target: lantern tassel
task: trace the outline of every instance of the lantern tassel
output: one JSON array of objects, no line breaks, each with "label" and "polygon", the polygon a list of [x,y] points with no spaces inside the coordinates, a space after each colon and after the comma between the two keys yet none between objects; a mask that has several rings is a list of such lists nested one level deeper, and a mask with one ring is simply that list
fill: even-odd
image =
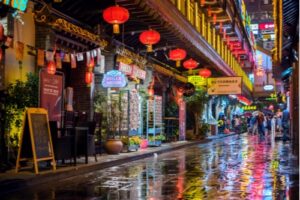
[{"label": "lantern tassel", "polygon": [[176,67],[180,67],[180,61],[178,59],[176,62]]},{"label": "lantern tassel", "polygon": [[120,33],[119,24],[113,24],[113,33],[115,34],[119,34]]},{"label": "lantern tassel", "polygon": [[152,52],[153,51],[152,46],[151,44],[145,46],[147,46],[147,52]]}]

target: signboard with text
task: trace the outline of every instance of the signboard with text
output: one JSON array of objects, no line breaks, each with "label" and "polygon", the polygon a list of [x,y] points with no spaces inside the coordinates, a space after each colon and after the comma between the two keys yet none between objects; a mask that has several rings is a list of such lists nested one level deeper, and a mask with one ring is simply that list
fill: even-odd
[{"label": "signboard with text", "polygon": [[211,95],[224,95],[237,94],[241,94],[242,92],[242,77],[221,77],[219,78],[208,78],[208,94]]},{"label": "signboard with text", "polygon": [[197,75],[198,76],[188,76],[188,82],[193,84],[196,88],[200,88],[206,85],[206,81],[207,81],[205,78]]},{"label": "signboard with text", "polygon": [[138,78],[144,80],[146,77],[146,71],[141,69],[137,66],[135,65],[131,65],[120,62],[119,63],[119,71],[120,71],[129,76],[134,76],[132,77]]},{"label": "signboard with text", "polygon": [[40,107],[47,109],[50,121],[61,121],[62,111],[62,103],[63,99],[62,94],[63,81],[63,77],[60,75],[51,75],[46,72],[47,71],[42,71],[40,74]]},{"label": "signboard with text", "polygon": [[121,88],[126,86],[127,82],[127,80],[124,74],[121,72],[117,70],[112,70],[106,73],[105,72],[102,82],[102,86],[105,88]]}]

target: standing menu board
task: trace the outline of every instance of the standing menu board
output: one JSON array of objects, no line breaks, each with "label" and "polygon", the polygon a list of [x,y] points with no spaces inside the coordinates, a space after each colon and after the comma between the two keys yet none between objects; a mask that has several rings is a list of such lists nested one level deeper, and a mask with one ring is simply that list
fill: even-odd
[{"label": "standing menu board", "polygon": [[48,160],[52,161],[53,170],[56,170],[56,166],[55,162],[52,142],[49,125],[48,114],[47,110],[42,108],[28,108],[25,113],[23,123],[23,128],[21,136],[16,166],[16,172],[18,172],[20,165],[20,161],[24,159],[32,158],[34,163],[35,173],[38,174],[38,162],[43,161],[48,161]]}]

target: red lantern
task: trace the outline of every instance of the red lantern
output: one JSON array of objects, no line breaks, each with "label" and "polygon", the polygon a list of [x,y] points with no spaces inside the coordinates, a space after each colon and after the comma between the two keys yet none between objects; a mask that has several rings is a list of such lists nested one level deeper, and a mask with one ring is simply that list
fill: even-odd
[{"label": "red lantern", "polygon": [[2,24],[0,22],[0,41],[2,41],[4,37],[4,28]]},{"label": "red lantern", "polygon": [[90,87],[91,84],[93,80],[93,73],[89,71],[87,71],[85,75],[85,81],[88,87]]},{"label": "red lantern", "polygon": [[0,63],[2,61],[3,53],[1,46],[0,49]]},{"label": "red lantern", "polygon": [[160,40],[160,35],[157,31],[150,29],[151,30],[147,30],[141,33],[139,37],[140,42],[147,46],[147,52],[152,52],[152,45],[153,45],[159,42]]},{"label": "red lantern", "polygon": [[185,59],[186,55],[186,51],[183,49],[176,48],[178,49],[171,50],[169,53],[169,58],[174,61],[176,61],[176,67],[180,67],[180,61],[184,59]]},{"label": "red lantern", "polygon": [[90,71],[92,71],[93,67],[94,69],[95,63],[94,58],[90,58],[90,60],[88,62],[87,66]]},{"label": "red lantern", "polygon": [[117,6],[113,6],[106,8],[103,12],[103,17],[105,21],[111,24],[113,24],[113,32],[114,34],[118,34],[120,33],[119,28],[119,24],[123,24],[124,23],[129,19],[129,13],[127,9],[123,7],[116,5]]},{"label": "red lantern", "polygon": [[205,4],[205,0],[201,0],[200,2],[200,6],[203,7]]},{"label": "red lantern", "polygon": [[154,90],[151,86],[149,89],[148,87],[148,92],[149,96],[153,96],[154,94]]},{"label": "red lantern", "polygon": [[188,69],[189,71],[190,74],[191,72],[191,70],[196,68],[197,67],[199,63],[194,60],[191,58],[187,60],[183,63],[184,68]]},{"label": "red lantern", "polygon": [[211,71],[210,70],[205,68],[206,69],[200,69],[199,71],[199,75],[202,77],[207,78],[211,76]]},{"label": "red lantern", "polygon": [[56,73],[56,65],[54,61],[49,61],[47,65],[47,73],[53,75]]},{"label": "red lantern", "polygon": [[215,13],[213,16],[213,24],[215,25],[216,24],[217,16]]},{"label": "red lantern", "polygon": [[220,22],[219,26],[219,30],[221,34],[223,31],[223,26],[222,22]]},{"label": "red lantern", "polygon": [[211,8],[209,6],[207,11],[208,13],[208,17],[211,17],[212,12],[211,14]]}]

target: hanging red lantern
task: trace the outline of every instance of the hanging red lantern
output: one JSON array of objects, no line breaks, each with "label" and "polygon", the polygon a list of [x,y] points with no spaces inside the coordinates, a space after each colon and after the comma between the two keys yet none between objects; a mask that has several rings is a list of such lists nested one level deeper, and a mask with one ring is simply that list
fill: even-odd
[{"label": "hanging red lantern", "polygon": [[153,96],[154,94],[154,90],[151,86],[149,89],[148,87],[148,92],[149,96]]},{"label": "hanging red lantern", "polygon": [[176,61],[176,67],[180,67],[180,61],[186,58],[186,54],[187,55],[185,50],[183,49],[178,48],[170,51],[169,52],[169,59],[175,61]]},{"label": "hanging red lantern", "polygon": [[85,75],[85,81],[88,87],[90,87],[90,86],[93,81],[93,73],[89,71],[87,71]]},{"label": "hanging red lantern", "polygon": [[160,40],[160,35],[157,31],[150,29],[151,30],[147,30],[141,33],[139,37],[140,42],[147,46],[147,52],[152,52],[152,45],[153,45],[159,42]]},{"label": "hanging red lantern", "polygon": [[223,31],[223,26],[222,22],[220,22],[219,26],[219,30],[221,34]]},{"label": "hanging red lantern", "polygon": [[191,58],[187,60],[183,63],[184,68],[188,69],[189,71],[190,74],[192,72],[190,71],[194,69],[200,64],[194,60]]},{"label": "hanging red lantern", "polygon": [[212,17],[211,16],[212,12],[211,14],[211,9],[209,5],[207,12],[208,13],[208,17]]},{"label": "hanging red lantern", "polygon": [[226,28],[223,32],[223,39],[226,40]]},{"label": "hanging red lantern", "polygon": [[2,24],[0,22],[0,40],[1,42],[4,38],[4,28]]},{"label": "hanging red lantern", "polygon": [[200,0],[200,5],[202,8],[205,4],[205,0]]},{"label": "hanging red lantern", "polygon": [[95,63],[94,58],[90,58],[90,60],[88,62],[87,66],[90,72],[91,71],[92,71],[95,65]]},{"label": "hanging red lantern", "polygon": [[47,73],[53,75],[56,73],[56,65],[54,61],[49,61],[47,65]]},{"label": "hanging red lantern", "polygon": [[207,78],[211,76],[211,71],[209,69],[203,68],[205,69],[200,69],[199,71],[199,75],[202,77]]},{"label": "hanging red lantern", "polygon": [[117,6],[113,6],[106,8],[103,12],[103,17],[105,21],[111,24],[113,24],[113,33],[115,34],[119,34],[120,32],[119,28],[119,24],[122,24],[126,22],[129,18],[129,12],[126,8],[115,5]]},{"label": "hanging red lantern", "polygon": [[1,46],[0,49],[0,63],[2,61],[3,53]]},{"label": "hanging red lantern", "polygon": [[213,23],[215,26],[217,19],[217,15],[215,13],[213,16]]}]

